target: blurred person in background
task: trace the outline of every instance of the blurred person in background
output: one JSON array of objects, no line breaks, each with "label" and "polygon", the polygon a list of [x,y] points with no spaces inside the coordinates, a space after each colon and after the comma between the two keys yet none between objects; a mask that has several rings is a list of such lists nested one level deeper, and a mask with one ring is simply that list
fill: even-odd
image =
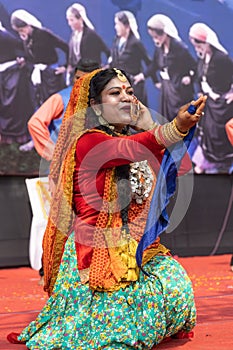
[{"label": "blurred person in background", "polygon": [[80,59],[89,59],[93,60],[97,62],[99,66],[103,65],[102,62],[103,61],[102,57],[103,53],[106,57],[106,62],[110,55],[110,50],[104,42],[102,38],[98,35],[92,23],[87,16],[85,7],[78,3],[74,3],[67,9],[66,14],[66,18],[69,25],[72,31],[69,42],[69,53],[68,76],[67,78],[69,83],[69,75],[71,80],[72,80],[74,74],[74,70],[77,64]]},{"label": "blurred person in background", "polygon": [[[43,27],[40,21],[34,16],[25,10],[21,9],[14,11],[11,15],[11,23],[12,27],[19,35],[23,42],[24,50],[24,57],[19,57],[18,59],[22,65],[26,65],[31,83],[31,97],[34,104],[34,111],[50,96],[65,87],[65,76],[66,66],[68,59],[68,54],[69,50],[68,45],[64,40],[57,36],[49,30]],[[66,55],[66,61],[62,67],[58,65],[59,58],[56,49],[60,49]],[[20,150],[25,151],[30,150],[32,146],[30,140],[29,143],[20,146]]]},{"label": "blurred person in background", "polygon": [[[11,23],[12,27],[19,35],[23,42],[25,53],[25,62],[29,65],[32,83],[35,88],[34,92],[36,105],[35,108],[39,107],[49,96],[65,87],[65,81],[64,77],[65,67],[67,63],[69,50],[68,45],[64,40],[57,36],[48,29],[43,27],[40,21],[34,16],[28,12],[20,9],[13,12],[11,16]],[[65,54],[66,60],[63,66],[58,65],[59,58],[56,49],[60,49]]]},{"label": "blurred person in background", "polygon": [[[152,39],[156,47],[152,61],[145,74],[145,77],[151,77],[155,85],[160,91],[159,113],[170,121],[174,118],[180,106],[186,103],[194,98],[194,89],[193,82],[196,66],[196,62],[190,53],[186,44],[181,39],[174,23],[169,17],[162,14],[155,14],[147,22],[147,26],[148,32]],[[142,75],[138,76],[136,81],[143,79]]]},{"label": "blurred person in background", "polygon": [[233,117],[233,95],[232,91],[233,61],[221,43],[220,43],[216,33],[204,23],[194,23],[190,28],[189,33],[190,40],[194,47],[198,58],[197,77],[198,85],[200,94],[205,94],[209,96],[206,104],[205,117],[198,123],[199,133],[199,146],[193,156],[193,161],[196,165],[195,172],[200,173],[228,173],[231,167],[233,160],[233,148],[227,136],[225,127],[227,122]]},{"label": "blurred person in background", "polygon": [[113,43],[111,51],[110,67],[117,67],[126,71],[130,76],[133,83],[134,93],[140,100],[144,104],[148,103],[147,99],[147,95],[144,78],[138,82],[134,82],[134,76],[138,76],[139,74],[143,73],[144,69],[143,64],[147,66],[152,62],[143,44],[140,39],[137,22],[134,15],[129,11],[121,11],[116,13],[114,17],[115,25],[116,37]]},{"label": "blurred person in background", "polygon": [[[53,95],[49,97],[33,115],[28,122],[28,128],[35,148],[39,155],[48,161],[51,161],[55,145],[62,121],[63,115],[69,100],[71,91],[73,86],[69,84],[69,86]],[[87,73],[99,68],[99,66],[97,62],[90,59],[80,59],[75,69],[75,73],[73,81],[74,82],[82,76]]]},{"label": "blurred person in background", "polygon": [[[23,65],[21,60],[17,58],[24,55],[24,49],[21,41],[8,30],[0,23],[0,100],[0,143],[10,144],[14,142],[19,143],[23,143],[27,141],[29,137],[27,126],[27,122],[34,110],[32,98],[30,100],[30,86],[27,73],[27,68]],[[25,96],[27,96],[27,103],[25,103]]]}]

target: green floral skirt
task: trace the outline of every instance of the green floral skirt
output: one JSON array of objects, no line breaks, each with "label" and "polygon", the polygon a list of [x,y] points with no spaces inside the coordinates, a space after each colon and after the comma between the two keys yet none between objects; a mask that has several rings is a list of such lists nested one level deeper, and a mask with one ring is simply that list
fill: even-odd
[{"label": "green floral skirt", "polygon": [[182,266],[174,259],[168,256],[156,256],[149,262],[144,267],[149,277],[141,271],[139,280],[133,283],[126,288],[112,293],[100,292],[93,293],[87,285],[81,285],[78,273],[75,246],[72,236],[67,241],[54,291],[35,321],[31,322],[22,332],[19,339],[26,341],[27,348],[35,350],[39,349],[48,350],[52,349],[73,350],[81,349],[85,350],[94,349],[150,349],[155,345],[161,342],[163,338],[174,334],[181,330],[189,332],[194,327],[196,320],[196,312],[191,281]]}]

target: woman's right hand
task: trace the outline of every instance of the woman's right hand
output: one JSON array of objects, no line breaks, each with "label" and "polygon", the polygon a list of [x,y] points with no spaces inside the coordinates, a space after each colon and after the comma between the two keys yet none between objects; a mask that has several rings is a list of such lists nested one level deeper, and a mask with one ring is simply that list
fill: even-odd
[{"label": "woman's right hand", "polygon": [[132,125],[133,128],[137,130],[146,130],[150,129],[153,123],[153,120],[149,109],[144,105],[136,98],[135,102],[134,102],[137,106],[136,111],[137,109],[137,116],[134,116],[134,122]]}]

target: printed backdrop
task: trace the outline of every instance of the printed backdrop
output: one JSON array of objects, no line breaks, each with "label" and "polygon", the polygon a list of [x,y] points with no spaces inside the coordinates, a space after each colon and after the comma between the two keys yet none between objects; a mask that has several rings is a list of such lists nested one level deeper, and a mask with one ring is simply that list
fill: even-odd
[{"label": "printed backdrop", "polygon": [[[27,122],[43,101],[36,89],[36,94],[29,74],[28,66],[20,68],[10,64],[23,54],[19,35],[11,28],[10,19],[12,12],[18,9],[24,9],[33,15],[48,29],[68,44],[71,34],[71,30],[66,19],[66,10],[74,1],[53,0],[47,1],[33,0],[0,0],[0,41],[0,85],[0,175],[15,175],[38,176],[41,158],[33,147],[28,150],[22,150],[22,146],[30,141],[30,135],[27,129]],[[189,29],[196,22],[203,22],[213,29],[222,45],[228,52],[229,56],[233,57],[232,31],[233,27],[233,0],[133,0],[129,1],[117,0],[83,0],[79,2],[86,8],[87,15],[93,24],[97,33],[111,50],[115,36],[114,21],[114,14],[120,10],[128,10],[134,13],[137,21],[141,40],[148,54],[152,58],[155,50],[155,46],[147,30],[147,21],[152,15],[160,13],[170,17],[174,23],[181,37],[194,59],[197,60],[197,55],[189,39]],[[196,173],[231,173],[233,154],[226,159],[226,167],[207,167],[205,172],[201,168],[203,154],[197,139],[202,135],[198,132],[190,150]],[[160,90],[156,88],[151,78],[147,77],[145,83],[148,100],[148,107],[155,111],[159,111]],[[57,65],[62,65],[66,61],[65,50],[57,48],[58,58]],[[6,50],[12,50],[12,45],[7,45],[6,34],[15,42],[14,52],[15,58],[11,52],[8,56]],[[57,91],[65,86],[65,75],[61,75],[61,80],[57,85]],[[227,121],[233,118],[233,115],[223,115],[222,118]],[[107,64],[107,59],[103,55],[102,60],[103,65]],[[223,144],[226,140],[228,135],[223,133]],[[211,129],[210,134],[215,131]],[[207,113],[207,118],[211,118]]]}]

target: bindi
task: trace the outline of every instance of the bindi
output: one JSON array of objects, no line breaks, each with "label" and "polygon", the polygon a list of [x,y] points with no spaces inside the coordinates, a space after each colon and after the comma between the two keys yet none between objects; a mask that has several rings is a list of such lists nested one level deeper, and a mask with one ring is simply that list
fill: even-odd
[{"label": "bindi", "polygon": [[122,85],[122,89],[125,90],[126,89],[126,85]]}]

